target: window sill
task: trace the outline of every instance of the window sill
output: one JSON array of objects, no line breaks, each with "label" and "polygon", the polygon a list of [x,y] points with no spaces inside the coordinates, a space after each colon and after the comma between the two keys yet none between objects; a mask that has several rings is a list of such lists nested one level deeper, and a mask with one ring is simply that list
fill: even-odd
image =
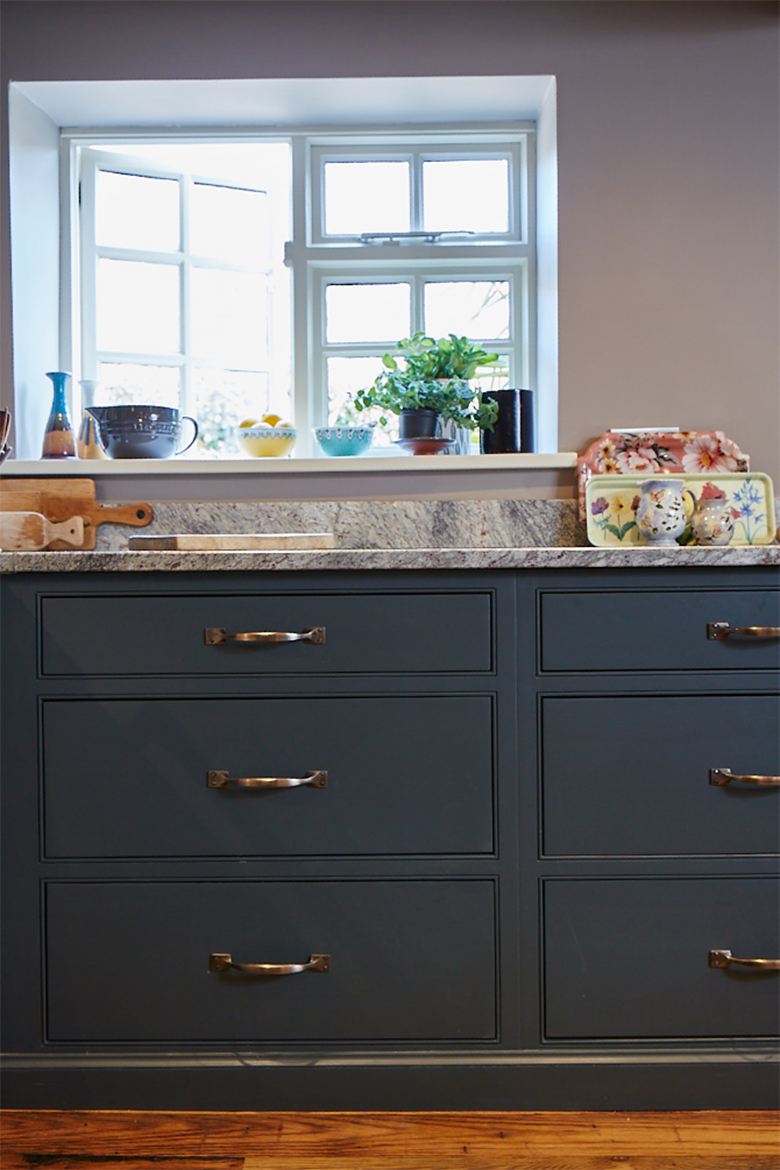
[{"label": "window sill", "polygon": [[300,459],[292,458],[202,460],[195,459],[51,460],[9,460],[0,466],[0,477],[90,477],[172,475],[203,476],[269,474],[296,475],[357,472],[361,473],[456,472],[480,473],[501,470],[531,471],[576,468],[577,452],[559,452],[467,456],[411,455],[384,457],[362,456]]}]

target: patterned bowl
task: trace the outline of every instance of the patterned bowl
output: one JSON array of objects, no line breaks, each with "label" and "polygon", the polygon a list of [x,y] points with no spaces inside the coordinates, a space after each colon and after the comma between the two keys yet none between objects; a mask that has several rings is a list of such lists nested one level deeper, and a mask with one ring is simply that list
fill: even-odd
[{"label": "patterned bowl", "polygon": [[253,457],[280,457],[290,453],[296,441],[298,432],[295,427],[273,426],[262,424],[258,424],[250,427],[238,427],[235,432],[239,446],[248,454]]},{"label": "patterned bowl", "polygon": [[370,446],[373,438],[373,427],[368,425],[344,425],[314,428],[314,434],[319,445],[324,453],[329,456],[355,456],[363,454]]}]

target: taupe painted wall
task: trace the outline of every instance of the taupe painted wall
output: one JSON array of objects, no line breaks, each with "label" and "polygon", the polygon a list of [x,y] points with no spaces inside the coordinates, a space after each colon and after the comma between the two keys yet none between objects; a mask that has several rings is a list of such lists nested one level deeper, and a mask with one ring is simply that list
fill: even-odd
[{"label": "taupe painted wall", "polygon": [[[670,423],[693,429],[722,428],[752,456],[753,466],[780,481],[779,316],[780,50],[777,4],[702,0],[698,2],[467,0],[383,0],[145,0],[11,0],[2,4],[2,69],[4,112],[9,80],[417,75],[556,74],[558,82],[560,277],[560,448],[580,449],[609,425]],[[11,376],[7,209],[2,221],[2,397],[10,405]],[[6,199],[7,161],[4,148],[2,187]]]}]

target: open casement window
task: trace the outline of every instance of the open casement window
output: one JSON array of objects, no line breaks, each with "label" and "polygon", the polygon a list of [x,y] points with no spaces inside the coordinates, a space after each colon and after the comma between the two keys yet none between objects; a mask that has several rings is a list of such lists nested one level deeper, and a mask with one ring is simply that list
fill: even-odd
[{"label": "open casement window", "polygon": [[[74,151],[79,163],[80,294],[74,319],[80,322],[80,378],[86,382],[84,401],[174,404],[198,419],[201,429],[200,455],[237,455],[232,432],[240,420],[273,412],[300,429],[294,455],[316,454],[310,428],[355,416],[351,398],[380,373],[382,355],[412,333],[467,336],[500,356],[500,364],[475,380],[483,388],[535,385],[535,223],[534,134],[531,125],[463,132],[410,129],[390,133],[292,134],[265,139],[260,134],[159,141],[81,140]],[[394,432],[377,429],[374,447],[390,446]]]},{"label": "open casement window", "polygon": [[[216,175],[151,166],[146,151],[140,158],[107,150],[81,150],[80,191],[82,377],[88,380],[83,398],[104,404],[131,402],[176,406],[199,420],[202,452],[225,450],[238,421],[273,410],[284,417],[292,416],[289,323],[289,275],[283,265],[283,248],[290,224],[278,224],[279,214],[270,191]],[[286,144],[275,162],[284,170]],[[213,146],[202,162],[214,159]],[[188,153],[197,161],[197,148]]]}]

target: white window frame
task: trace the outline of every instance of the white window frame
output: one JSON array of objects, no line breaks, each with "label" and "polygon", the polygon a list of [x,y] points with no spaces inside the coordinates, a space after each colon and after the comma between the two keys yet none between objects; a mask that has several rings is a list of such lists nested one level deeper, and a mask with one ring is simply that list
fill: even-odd
[{"label": "white window frame", "polygon": [[[329,282],[353,283],[392,277],[413,283],[412,332],[423,327],[421,295],[413,295],[425,279],[508,280],[513,290],[509,340],[492,348],[508,358],[510,384],[536,389],[536,195],[534,122],[472,127],[461,133],[437,126],[394,127],[367,134],[365,128],[339,128],[338,133],[323,134],[304,129],[288,133],[235,130],[178,133],[102,131],[92,134],[67,132],[71,177],[81,145],[89,144],[96,156],[100,144],[126,144],[131,156],[134,143],[173,141],[289,141],[292,150],[292,240],[286,247],[285,262],[292,272],[292,403],[299,434],[295,455],[304,458],[314,454],[311,428],[327,422],[328,392],[326,371],[328,356],[365,356],[369,351],[379,356],[392,346],[382,343],[370,347],[327,343],[324,331],[324,289]],[[509,159],[510,219],[508,232],[463,237],[450,232],[433,241],[391,238],[389,242],[366,243],[355,237],[327,235],[324,231],[323,175],[325,161],[408,157],[412,164],[412,231],[422,231],[419,191],[422,162],[431,158],[464,158],[464,153],[479,158]],[[83,301],[77,265],[70,264],[71,303],[64,306],[63,321],[78,328],[82,308],[94,318],[94,307]],[[95,378],[93,359],[79,341],[72,353],[80,355],[78,378]],[[141,173],[172,179],[178,171],[145,166]],[[183,408],[188,405],[186,345],[181,386]],[[124,171],[123,156],[110,154],[112,169]],[[89,263],[90,244],[81,239],[82,262]],[[132,354],[121,358],[142,365],[143,355]],[[85,319],[81,335],[88,337],[89,323]]]},{"label": "white window frame", "polygon": [[[106,152],[93,146],[75,151],[72,161],[78,177],[79,231],[78,251],[80,263],[74,267],[73,282],[80,326],[75,352],[80,352],[81,378],[96,380],[100,362],[110,362],[169,367],[179,371],[180,408],[187,414],[195,413],[194,373],[196,369],[208,365],[210,361],[195,356],[191,331],[191,282],[193,269],[211,268],[224,271],[247,272],[269,277],[270,269],[196,255],[192,250],[189,227],[191,190],[199,183],[235,189],[237,183],[190,171],[154,166],[146,159],[133,156],[131,149],[126,153]],[[103,258],[165,264],[179,270],[180,350],[161,353],[99,350],[96,336],[96,297],[98,260]],[[96,242],[95,199],[97,176],[100,170],[177,182],[181,231],[179,246],[175,251],[165,252],[101,245]],[[269,315],[265,322],[267,351],[274,364],[273,328],[274,292],[269,297]],[[249,367],[237,364],[232,368],[243,370]]]}]

